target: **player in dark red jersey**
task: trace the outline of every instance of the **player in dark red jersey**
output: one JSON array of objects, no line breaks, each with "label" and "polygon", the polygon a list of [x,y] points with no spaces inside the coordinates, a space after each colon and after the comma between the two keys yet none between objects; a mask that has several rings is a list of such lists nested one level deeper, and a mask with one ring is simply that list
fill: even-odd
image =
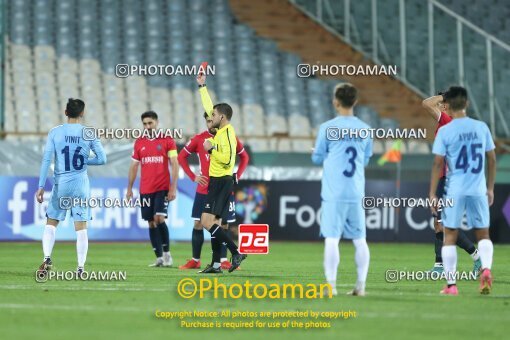
[{"label": "player in dark red jersey", "polygon": [[[192,210],[192,217],[194,220],[194,224],[192,236],[192,258],[188,260],[185,264],[180,266],[179,269],[193,269],[200,268],[200,260],[202,247],[204,240],[203,226],[199,223],[206,199],[208,191],[209,170],[210,154],[203,149],[203,144],[206,139],[214,136],[217,130],[212,127],[212,119],[208,117],[206,112],[204,116],[208,129],[194,136],[179,153],[178,160],[180,165],[191,180],[198,183],[196,194]],[[236,180],[240,179],[249,162],[249,156],[240,140],[236,137],[238,154],[240,158],[240,163],[236,175]],[[228,233],[228,223],[235,222],[235,201],[233,192],[230,198],[229,209],[222,217],[222,226]],[[200,174],[196,175],[190,168],[188,162],[188,157],[195,152],[198,156],[200,167]],[[229,269],[231,265],[226,256],[227,248],[224,244],[221,249],[221,269]]]},{"label": "player in dark red jersey", "polygon": [[[139,164],[141,164],[140,197],[142,204],[142,218],[149,222],[149,233],[152,246],[157,258],[152,267],[172,266],[173,261],[169,249],[169,232],[165,220],[167,216],[168,203],[176,198],[178,171],[177,150],[175,141],[170,137],[165,137],[158,128],[158,115],[152,111],[147,111],[140,116],[146,133],[154,138],[141,137],[135,141],[132,157],[132,163],[129,170],[127,192],[125,196],[129,199],[133,197],[132,187],[137,175]],[[168,165],[169,161],[171,166],[171,179]],[[142,203],[146,200],[150,202],[146,205]]]},{"label": "player in dark red jersey", "polygon": [[[452,121],[452,117],[446,114],[443,103],[444,100],[442,91],[438,95],[425,99],[422,103],[423,106],[427,111],[437,122],[435,134],[436,136],[439,129]],[[437,214],[434,214],[435,242],[435,262],[432,271],[442,273],[443,271],[442,249],[444,236],[444,230],[441,221],[441,217],[442,207],[437,207]],[[466,251],[473,259],[474,263],[473,272],[478,273],[481,268],[481,263],[478,252],[474,244],[460,228],[459,231],[457,241],[457,245]],[[447,187],[447,178],[446,174],[448,169],[445,163],[441,172],[441,175],[436,192],[436,197],[441,198],[445,195]]]}]

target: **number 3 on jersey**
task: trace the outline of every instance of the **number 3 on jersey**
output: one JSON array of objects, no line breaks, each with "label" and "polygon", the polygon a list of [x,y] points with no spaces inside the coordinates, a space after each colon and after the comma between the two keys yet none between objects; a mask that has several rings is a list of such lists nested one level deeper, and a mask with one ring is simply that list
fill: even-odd
[{"label": "number 3 on jersey", "polygon": [[[476,167],[472,168],[471,172],[475,174],[479,173],[482,169],[483,159],[482,154],[477,150],[482,148],[482,144],[478,143],[470,145],[471,160],[477,162]],[[470,167],[468,153],[468,149],[467,145],[462,145],[459,155],[455,163],[455,169],[462,169],[465,174]]]},{"label": "number 3 on jersey", "polygon": [[348,147],[345,152],[349,154],[350,154],[350,158],[348,160],[349,165],[350,163],[350,168],[348,172],[348,169],[347,169],[343,171],[343,175],[347,177],[352,177],[354,174],[356,170],[356,167],[355,160],[357,156],[357,152],[355,148],[351,146],[352,147]]}]

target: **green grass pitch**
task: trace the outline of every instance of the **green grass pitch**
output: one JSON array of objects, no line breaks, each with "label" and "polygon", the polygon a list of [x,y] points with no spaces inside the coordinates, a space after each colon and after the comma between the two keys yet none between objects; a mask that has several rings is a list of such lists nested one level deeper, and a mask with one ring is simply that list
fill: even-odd
[{"label": "green grass pitch", "polygon": [[[171,244],[175,268],[148,268],[148,264],[154,259],[148,243],[90,243],[86,270],[93,271],[127,271],[127,280],[119,282],[54,281],[36,284],[34,275],[42,257],[41,243],[0,243],[0,328],[3,339],[58,339],[62,338],[85,339],[153,339],[157,338],[184,339],[204,338],[211,336],[235,336],[239,338],[291,339],[359,339],[382,338],[388,339],[441,338],[506,338],[510,316],[510,246],[496,245],[493,269],[494,281],[491,296],[478,295],[478,282],[459,282],[459,297],[440,296],[439,291],[445,282],[412,281],[391,283],[385,281],[386,269],[413,270],[425,270],[431,267],[433,259],[433,245],[401,244],[370,244],[371,258],[366,297],[354,297],[343,295],[351,288],[356,276],[353,258],[353,247],[349,242],[341,243],[341,262],[339,272],[339,296],[331,299],[304,299],[268,300],[195,298],[184,299],[177,295],[176,283],[183,277],[202,278],[196,271],[181,271],[176,268],[190,255],[190,245],[186,243]],[[155,311],[217,311],[225,309],[259,311],[313,310],[318,311],[354,310],[358,313],[356,318],[332,321],[330,329],[226,329],[181,329],[179,320],[166,320],[155,318]],[[243,283],[248,279],[253,283],[323,283],[322,243],[271,242],[270,255],[251,255],[242,265],[242,269],[231,274],[225,273],[218,278],[222,284]],[[57,270],[74,270],[76,265],[75,244],[57,242],[52,257]],[[459,270],[469,270],[472,266],[471,258],[458,248]],[[205,242],[203,256],[209,257],[210,244]]]}]

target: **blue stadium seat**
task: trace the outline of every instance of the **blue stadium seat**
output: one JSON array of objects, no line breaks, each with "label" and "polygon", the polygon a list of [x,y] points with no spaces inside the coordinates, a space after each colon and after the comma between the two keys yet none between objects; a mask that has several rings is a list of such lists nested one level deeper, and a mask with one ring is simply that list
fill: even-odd
[{"label": "blue stadium seat", "polygon": [[[195,78],[188,76],[151,76],[130,78],[129,82],[115,77],[116,64],[147,65],[151,64],[196,65],[204,61],[216,66],[216,75],[207,80],[216,100],[230,103],[240,115],[236,117],[239,130],[252,136],[261,133],[288,133],[292,136],[311,136],[320,124],[334,116],[331,100],[332,89],[338,82],[319,79],[302,79],[296,75],[296,66],[303,61],[298,55],[281,51],[274,41],[257,36],[253,29],[237,21],[233,14],[228,0],[145,0],[47,0],[13,0],[7,2],[8,18],[7,32],[14,49],[12,106],[16,108],[16,99],[23,93],[31,93],[38,98],[38,107],[25,110],[24,115],[39,109],[49,119],[33,128],[37,131],[42,131],[55,122],[51,110],[62,107],[62,97],[83,95],[91,112],[89,118],[99,124],[115,124],[120,127],[138,123],[132,120],[133,114],[154,105],[167,122],[183,121],[188,132],[195,132],[201,126],[192,114],[201,108],[193,99],[196,92]],[[371,42],[370,23],[370,5],[352,2],[351,11],[357,25],[361,45],[369,46]],[[343,3],[330,1],[329,5],[338,13],[324,19],[343,31]],[[356,108],[357,114],[372,125],[379,126],[379,118],[376,112],[366,107]],[[293,142],[289,138],[277,144],[286,150],[301,149],[310,142],[305,139]],[[398,40],[389,34],[386,42],[390,50],[396,50]],[[495,79],[499,91],[508,85],[508,76]],[[419,80],[422,69],[418,69],[409,75]],[[380,120],[388,128],[393,128],[396,122]],[[105,112],[120,116],[114,123]],[[383,23],[389,27],[394,23],[389,16]],[[257,122],[243,119],[243,114],[256,118]],[[309,7],[314,1],[298,1]],[[268,130],[259,129],[260,124],[267,124]],[[411,14],[416,4],[409,4]],[[416,38],[423,39],[423,35],[417,34]],[[271,144],[263,143],[263,149]],[[417,48],[416,55],[423,53]]]}]

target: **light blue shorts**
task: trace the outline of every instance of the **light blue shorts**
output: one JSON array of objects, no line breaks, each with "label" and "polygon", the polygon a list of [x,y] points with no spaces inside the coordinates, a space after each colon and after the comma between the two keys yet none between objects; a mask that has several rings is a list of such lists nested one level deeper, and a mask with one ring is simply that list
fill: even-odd
[{"label": "light blue shorts", "polygon": [[73,204],[73,199],[78,198],[84,201],[90,198],[90,186],[88,176],[80,176],[67,182],[55,183],[53,187],[49,203],[47,208],[46,215],[49,218],[61,221],[65,220],[67,212],[69,210],[74,221],[89,221],[91,218],[90,209],[87,204]]},{"label": "light blue shorts", "polygon": [[323,237],[334,238],[338,238],[357,239],[366,237],[365,211],[363,208],[361,202],[357,203],[336,201],[322,201],[321,212],[321,234]]},{"label": "light blue shorts", "polygon": [[453,203],[451,207],[445,206],[442,211],[442,223],[444,227],[455,229],[459,228],[461,225],[464,212],[466,213],[468,227],[480,229],[488,228],[490,223],[490,218],[488,200],[488,196],[484,195],[482,196],[466,196],[444,197],[447,199],[452,199]]}]

